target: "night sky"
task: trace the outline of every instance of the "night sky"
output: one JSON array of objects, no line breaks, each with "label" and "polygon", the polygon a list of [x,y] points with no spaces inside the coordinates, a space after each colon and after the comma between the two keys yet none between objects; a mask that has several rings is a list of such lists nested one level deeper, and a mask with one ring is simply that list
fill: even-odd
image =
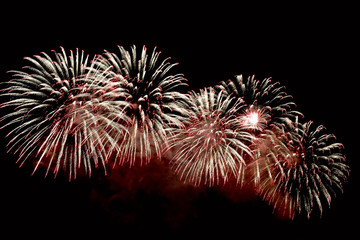
[{"label": "night sky", "polygon": [[171,238],[182,236],[211,236],[219,234],[240,239],[247,236],[253,239],[317,239],[324,236],[328,239],[347,238],[356,233],[353,224],[359,215],[357,202],[358,162],[358,94],[358,47],[354,45],[355,31],[352,24],[353,17],[350,13],[341,17],[339,13],[346,13],[348,7],[310,8],[303,7],[301,11],[290,10],[284,13],[259,11],[255,8],[233,11],[219,15],[215,6],[210,10],[193,9],[188,12],[186,7],[180,13],[170,12],[161,17],[162,11],[153,12],[143,15],[135,11],[131,17],[122,15],[126,9],[107,13],[101,10],[86,13],[87,8],[80,8],[75,11],[54,12],[36,9],[32,12],[25,6],[18,12],[9,7],[13,13],[11,17],[1,17],[2,22],[0,78],[2,82],[10,80],[9,70],[19,70],[27,63],[23,57],[53,50],[60,51],[60,45],[67,49],[82,49],[91,56],[100,53],[105,49],[116,52],[119,44],[129,49],[133,44],[139,47],[146,45],[149,50],[156,46],[162,57],[171,57],[171,62],[179,62],[175,70],[187,77],[190,90],[211,86],[240,74],[247,76],[255,74],[257,80],[269,77],[286,86],[286,92],[293,96],[298,108],[305,116],[304,121],[313,120],[316,125],[322,124],[344,144],[347,161],[351,168],[349,180],[344,186],[344,194],[339,193],[332,201],[331,208],[325,207],[322,218],[315,214],[308,221],[304,215],[291,220],[281,220],[272,214],[272,208],[246,188],[242,190],[231,184],[211,188],[199,187],[181,183],[171,172],[165,162],[154,161],[143,168],[122,169],[111,172],[105,178],[101,172],[96,172],[91,179],[83,177],[70,182],[63,176],[53,179],[51,175],[46,178],[41,170],[31,177],[32,167],[27,165],[19,169],[15,157],[6,153],[4,131],[0,132],[1,176],[1,233],[24,234],[31,236],[90,236],[94,234],[121,237],[127,233]]}]

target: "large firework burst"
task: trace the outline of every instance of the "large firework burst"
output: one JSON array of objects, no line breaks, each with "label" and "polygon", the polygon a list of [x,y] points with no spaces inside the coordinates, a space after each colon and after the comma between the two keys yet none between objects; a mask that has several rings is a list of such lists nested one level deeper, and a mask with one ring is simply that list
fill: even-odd
[{"label": "large firework burst", "polygon": [[[284,159],[277,159],[277,157],[287,155],[290,151],[286,145],[274,138],[280,132],[284,132],[284,126],[289,122],[295,121],[302,114],[294,109],[295,104],[292,100],[292,96],[287,94],[284,90],[286,88],[278,83],[272,83],[271,78],[266,78],[261,81],[256,80],[254,76],[243,79],[242,75],[238,75],[234,80],[230,80],[226,82],[222,82],[217,88],[221,89],[228,95],[243,99],[246,106],[240,110],[242,124],[248,126],[251,131],[256,137],[256,141],[252,142],[251,148],[254,154],[253,162],[247,166],[252,175],[255,184],[257,184],[262,174],[269,174],[268,177],[272,177],[271,172],[268,171],[268,165],[276,165],[279,169],[279,173],[284,174],[280,162]],[[285,134],[295,134],[290,131]],[[291,139],[295,136],[289,136]]]},{"label": "large firework burst", "polygon": [[[312,121],[304,124],[297,124],[289,125],[287,131],[294,131],[296,138],[290,139],[288,134],[284,132],[280,135],[274,136],[284,144],[288,145],[289,155],[279,157],[289,159],[281,162],[282,168],[275,166],[270,166],[268,169],[274,177],[270,177],[263,175],[259,185],[260,195],[278,210],[281,214],[285,214],[292,219],[296,212],[300,213],[304,210],[309,218],[316,205],[321,215],[323,208],[323,202],[326,201],[330,207],[331,197],[336,195],[336,191],[342,191],[342,184],[346,179],[350,168],[345,163],[345,157],[342,152],[343,145],[335,141],[335,136],[331,134],[325,134],[323,126],[313,127]],[[281,168],[285,173],[285,177],[278,172]]]},{"label": "large firework burst", "polygon": [[125,95],[117,99],[126,103],[123,109],[128,119],[124,124],[128,131],[118,135],[118,144],[119,150],[116,158],[120,164],[128,163],[131,165],[135,164],[136,159],[140,160],[140,164],[149,162],[151,158],[160,158],[163,145],[166,145],[168,136],[167,129],[171,126],[178,126],[182,124],[179,117],[183,111],[182,105],[185,98],[183,93],[178,92],[181,86],[186,85],[185,80],[182,74],[171,75],[169,72],[176,64],[169,63],[167,58],[160,62],[158,60],[160,53],[154,49],[149,58],[145,45],[139,55],[135,46],[132,47],[131,52],[126,51],[123,47],[119,46],[120,55],[106,51],[97,61],[98,69],[108,73],[107,77],[113,82],[119,83],[121,88],[125,89]]},{"label": "large firework burst", "polygon": [[212,185],[227,181],[231,176],[235,177],[241,182],[243,181],[244,171],[246,164],[245,158],[252,155],[248,145],[252,141],[252,136],[241,123],[237,118],[237,112],[243,105],[241,100],[235,101],[231,96],[224,96],[223,92],[216,93],[213,88],[201,89],[199,93],[191,92],[188,96],[188,105],[187,118],[184,119],[184,128],[173,129],[174,135],[168,149],[174,149],[175,153],[171,163],[173,168],[180,178],[186,182],[191,182],[197,185],[202,184]]},{"label": "large firework burst", "polygon": [[104,83],[86,78],[87,68],[90,64],[88,56],[76,49],[76,52],[71,51],[69,56],[62,47],[60,54],[53,50],[53,58],[43,52],[39,55],[24,58],[32,64],[24,67],[22,71],[10,71],[13,75],[13,79],[6,83],[6,87],[2,91],[2,97],[7,99],[0,107],[7,108],[9,113],[0,118],[5,122],[2,127],[12,127],[7,136],[11,138],[8,145],[10,151],[19,156],[18,161],[22,164],[29,158],[37,160],[34,171],[41,165],[47,165],[47,175],[51,168],[55,176],[61,167],[69,172],[69,178],[75,178],[77,170],[81,169],[87,174],[91,174],[91,168],[99,165],[99,163],[105,167],[106,157],[103,141],[109,138],[107,134],[103,134],[105,129],[119,128],[114,120],[120,115],[106,110],[108,107],[107,100],[103,100],[99,105],[98,97],[107,98],[103,87]]}]

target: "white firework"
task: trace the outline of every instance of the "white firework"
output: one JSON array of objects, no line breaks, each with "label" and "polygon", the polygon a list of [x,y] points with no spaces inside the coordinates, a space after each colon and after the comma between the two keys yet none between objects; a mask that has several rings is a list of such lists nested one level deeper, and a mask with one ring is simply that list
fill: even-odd
[{"label": "white firework", "polygon": [[[242,99],[247,106],[240,110],[242,123],[250,127],[251,131],[257,138],[250,147],[254,153],[254,161],[250,164],[248,169],[252,174],[254,182],[259,183],[262,174],[268,175],[271,179],[273,177],[267,169],[274,165],[280,168],[278,173],[285,174],[280,163],[285,158],[276,158],[288,154],[290,151],[286,145],[277,140],[276,136],[285,131],[284,127],[290,122],[297,121],[297,118],[302,115],[299,111],[294,110],[295,104],[292,100],[292,96],[287,94],[284,87],[277,82],[273,83],[269,77],[262,80],[256,80],[254,76],[244,79],[242,75],[237,75],[235,79],[223,82],[217,87],[225,92],[227,95]],[[285,133],[288,134],[296,134],[292,130]],[[297,136],[290,136],[288,137],[293,139]]]},{"label": "white firework", "polygon": [[[290,159],[282,163],[282,168],[275,166],[269,166],[268,170],[275,177],[271,178],[263,175],[260,181],[259,188],[260,196],[273,206],[278,213],[290,218],[294,218],[295,214],[305,212],[308,219],[315,208],[322,216],[324,201],[330,206],[332,198],[336,196],[337,190],[342,192],[343,186],[343,182],[345,182],[349,173],[349,166],[346,164],[345,157],[342,152],[343,148],[343,144],[336,142],[335,135],[325,133],[325,128],[321,126],[314,127],[312,121],[307,123],[290,126],[297,133],[296,138],[289,139],[290,134],[276,136],[282,143],[289,145],[290,154],[280,157]],[[285,177],[279,173],[279,168],[285,172]]]},{"label": "white firework", "polygon": [[13,75],[0,95],[7,100],[0,105],[9,112],[0,119],[4,122],[2,128],[12,128],[7,135],[10,139],[7,150],[18,155],[18,162],[22,164],[28,159],[35,160],[34,173],[40,165],[47,166],[46,176],[51,169],[56,176],[61,167],[69,173],[69,179],[75,178],[77,171],[81,170],[86,174],[91,175],[91,169],[99,165],[106,166],[107,154],[103,143],[111,141],[111,137],[106,134],[105,130],[120,129],[120,125],[115,121],[120,117],[114,117],[114,112],[106,111],[110,105],[114,108],[113,103],[108,105],[109,101],[99,101],[100,98],[106,98],[104,87],[106,83],[85,77],[90,63],[88,56],[76,49],[76,52],[71,51],[69,56],[62,47],[60,54],[53,50],[53,57],[44,52],[39,55],[24,58],[32,64],[24,67],[22,71],[10,71]]},{"label": "white firework", "polygon": [[112,53],[107,51],[97,59],[97,67],[98,71],[106,72],[109,81],[119,84],[120,87],[125,90],[124,95],[115,100],[124,102],[123,113],[128,119],[122,123],[127,129],[117,136],[118,149],[116,158],[120,165],[125,164],[133,165],[138,161],[140,164],[147,163],[153,158],[161,158],[163,147],[167,145],[170,126],[178,126],[182,125],[180,118],[183,111],[183,102],[185,99],[185,95],[179,92],[180,87],[186,85],[185,80],[182,74],[170,75],[170,71],[176,64],[172,64],[167,61],[171,58],[167,58],[162,61],[158,60],[160,54],[155,47],[149,58],[146,47],[144,46],[139,54],[135,46],[131,47],[131,52],[126,51],[123,47],[119,46],[119,54]]},{"label": "white firework", "polygon": [[212,88],[200,90],[200,93],[191,92],[188,96],[187,118],[184,119],[184,127],[173,130],[173,137],[168,149],[173,150],[174,154],[171,164],[174,170],[184,182],[191,182],[197,185],[201,184],[212,185],[227,182],[229,178],[234,177],[241,183],[243,182],[244,172],[246,164],[247,158],[251,158],[252,154],[248,145],[253,139],[252,135],[248,132],[246,126],[242,125],[237,117],[236,112],[243,106],[241,100],[233,102],[233,98],[224,96],[222,92],[218,93]]},{"label": "white firework", "polygon": [[285,87],[278,82],[272,82],[271,78],[266,78],[262,80],[256,80],[254,76],[244,79],[242,75],[238,75],[233,79],[226,82],[221,82],[221,84],[217,86],[219,89],[223,90],[225,94],[230,95],[236,98],[242,98],[247,106],[248,107],[242,109],[242,111],[250,111],[254,112],[255,110],[259,112],[259,114],[266,114],[266,122],[263,123],[263,129],[272,124],[280,126],[280,125],[289,120],[294,121],[296,117],[303,115],[294,109],[296,105],[292,100],[292,96],[287,94],[285,91]]}]

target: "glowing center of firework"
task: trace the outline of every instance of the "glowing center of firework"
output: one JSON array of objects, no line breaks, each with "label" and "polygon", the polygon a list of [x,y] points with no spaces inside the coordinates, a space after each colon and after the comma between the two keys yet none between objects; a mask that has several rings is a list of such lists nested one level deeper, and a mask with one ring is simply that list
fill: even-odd
[{"label": "glowing center of firework", "polygon": [[257,112],[251,112],[247,114],[245,118],[244,124],[250,126],[254,127],[257,126],[257,125],[259,121],[259,116]]}]

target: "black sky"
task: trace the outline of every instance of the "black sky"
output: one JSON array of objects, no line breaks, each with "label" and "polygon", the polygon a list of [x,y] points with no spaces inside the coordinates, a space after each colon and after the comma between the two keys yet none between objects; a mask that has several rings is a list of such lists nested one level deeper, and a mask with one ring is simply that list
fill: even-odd
[{"label": "black sky", "polygon": [[[0,77],[2,82],[11,79],[6,71],[21,68],[25,63],[23,57],[59,49],[59,45],[69,49],[80,48],[91,55],[101,53],[105,49],[115,52],[117,44],[128,48],[135,43],[138,47],[145,45],[150,49],[156,45],[164,57],[170,56],[172,62],[180,62],[176,69],[185,75],[189,82],[189,88],[194,90],[213,85],[239,74],[247,76],[255,74],[258,79],[270,77],[284,85],[305,117],[304,121],[312,120],[317,124],[322,124],[345,145],[345,153],[352,171],[349,182],[344,185],[344,194],[335,198],[330,209],[326,209],[321,220],[316,215],[310,220],[301,217],[291,221],[282,221],[275,217],[270,206],[252,196],[244,197],[216,188],[207,189],[181,185],[161,163],[155,163],[142,170],[134,169],[111,181],[96,176],[90,180],[80,179],[70,183],[64,178],[53,179],[49,177],[44,179],[40,172],[30,177],[31,171],[27,167],[19,169],[15,162],[15,158],[5,153],[4,132],[1,132],[1,217],[4,224],[0,227],[13,234],[44,235],[70,234],[116,233],[118,237],[127,232],[142,233],[155,236],[204,235],[220,234],[240,236],[251,236],[254,240],[269,237],[276,239],[317,239],[322,236],[332,239],[349,236],[355,232],[352,223],[359,215],[356,198],[358,166],[356,151],[358,147],[358,76],[355,72],[358,68],[358,48],[355,44],[354,18],[348,6],[300,6],[290,6],[287,11],[269,11],[243,7],[239,10],[223,7],[217,10],[217,5],[210,8],[182,8],[179,12],[160,10],[154,12],[126,14],[127,8],[106,12],[102,6],[86,14],[87,8],[55,12],[24,7],[17,11],[10,7],[11,17],[2,16],[3,30],[1,38]],[[108,201],[112,193],[119,193],[115,201]]]}]

